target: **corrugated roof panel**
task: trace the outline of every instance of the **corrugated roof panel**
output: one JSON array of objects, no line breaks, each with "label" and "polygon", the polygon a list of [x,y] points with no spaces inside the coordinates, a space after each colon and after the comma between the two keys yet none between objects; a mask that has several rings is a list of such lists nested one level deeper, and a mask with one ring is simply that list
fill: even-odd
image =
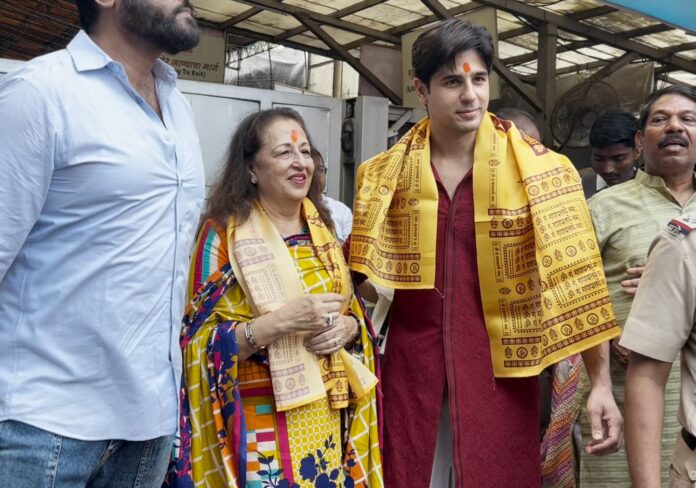
[{"label": "corrugated roof panel", "polygon": [[521,22],[518,17],[508,12],[500,10],[498,10],[497,13],[497,17],[499,20],[503,20],[514,23],[519,24],[518,27],[521,26]]},{"label": "corrugated roof panel", "polygon": [[696,36],[686,34],[682,29],[676,29],[661,33],[643,36],[634,39],[637,41],[659,49],[672,47],[677,45],[696,41]]},{"label": "corrugated roof panel", "polygon": [[322,41],[317,38],[310,32],[305,33],[296,35],[288,39],[291,41],[315,47],[327,50],[330,49]]},{"label": "corrugated roof panel", "polygon": [[522,27],[522,23],[515,17],[507,13],[508,12],[498,11],[497,14],[497,24],[498,32],[500,33],[508,31]]},{"label": "corrugated roof panel", "polygon": [[342,18],[341,20],[345,20],[345,21],[360,25],[360,26],[380,31],[385,31],[395,26],[389,23],[388,19],[372,20],[372,18],[367,16],[363,16],[362,12],[359,14],[355,14],[348,16]]},{"label": "corrugated roof panel", "polygon": [[332,27],[325,25],[321,28],[340,44],[347,44],[358,39],[362,39],[364,37],[362,35],[356,34]]},{"label": "corrugated roof panel", "polygon": [[530,33],[526,34],[509,39],[506,41],[511,43],[530,50],[537,50],[538,42],[538,35],[535,31]]},{"label": "corrugated roof panel", "polygon": [[567,51],[557,55],[557,59],[563,59],[563,60],[573,64],[582,64],[589,63],[595,61],[595,58],[587,56],[575,51]]},{"label": "corrugated roof panel", "polygon": [[286,0],[282,3],[295,6],[325,15],[329,15],[337,10],[344,8],[353,4],[355,2],[348,0],[333,0],[330,2],[321,2],[306,0]]},{"label": "corrugated roof panel", "polygon": [[[70,8],[63,8],[68,16],[68,28],[77,29],[77,17],[73,3],[66,0],[51,2],[47,0],[14,0],[10,2],[0,0],[0,52],[7,56],[21,56],[25,58],[44,53],[59,46],[62,38],[68,39],[73,30],[65,29],[65,24],[55,23],[56,32],[39,30],[34,26],[37,1],[54,9],[53,4],[70,4]],[[383,31],[434,16],[422,0],[382,0],[380,4],[355,12],[344,20],[377,30]],[[636,40],[656,49],[669,49],[684,44],[686,50],[673,59],[688,60],[681,68],[696,72],[696,49],[689,43],[696,43],[696,35],[687,35],[681,30],[675,29],[641,37]],[[239,28],[252,30],[272,41],[274,37],[300,25],[293,16],[280,13],[277,9],[266,9],[238,24]],[[657,20],[625,9],[581,21],[587,25],[617,34],[617,38],[625,31],[659,24]],[[214,24],[221,24],[248,11],[255,12],[259,9],[239,0],[191,0],[200,18]],[[530,7],[567,16],[608,6],[603,0],[516,0]],[[622,55],[624,50],[600,44],[596,46],[558,54],[558,67],[566,67],[566,63],[583,65],[592,64],[594,60],[607,60]],[[285,5],[296,7],[330,16],[339,10],[359,5],[362,0],[275,0],[274,4],[281,8]],[[497,47],[502,60],[537,51],[537,34],[533,32],[507,39]],[[516,16],[503,11],[497,11],[498,33],[513,31],[528,25]],[[323,26],[325,30],[342,44],[360,41],[362,36],[340,29]],[[296,43],[327,49],[324,44],[308,32],[291,38]],[[559,30],[559,47],[585,38]],[[469,5],[479,5],[470,0],[439,0],[448,9]],[[532,74],[536,71],[536,61],[513,68],[519,73]],[[8,27],[1,21],[18,16],[22,20]],[[672,0],[654,0],[667,4]],[[696,0],[689,0],[696,7]],[[380,40],[379,44],[390,45]]]},{"label": "corrugated roof panel", "polygon": [[[440,0],[440,2],[445,8],[449,9],[462,5],[467,4],[473,2],[467,1],[463,1],[465,0],[460,1],[444,0]],[[415,0],[418,1],[420,0]]]},{"label": "corrugated roof panel", "polygon": [[578,50],[581,54],[600,60],[604,60],[614,58],[623,55],[625,51],[603,44],[599,44],[592,47],[582,48]]},{"label": "corrugated roof panel", "polygon": [[685,71],[674,71],[676,72],[669,73],[669,77],[683,83],[692,85],[696,85],[696,74],[684,72]]},{"label": "corrugated roof panel", "polygon": [[395,26],[420,19],[422,18],[422,15],[410,12],[400,8],[385,4],[378,4],[367,9],[360,11],[359,15],[364,18],[379,19],[380,22],[391,26]]},{"label": "corrugated roof panel", "polygon": [[564,60],[559,57],[557,57],[556,64],[556,69],[566,68],[571,66],[575,66],[577,64],[575,63]]},{"label": "corrugated roof panel", "polygon": [[[543,8],[557,13],[566,15],[602,6],[604,6],[603,3],[593,0],[565,0],[555,3],[551,2],[539,2],[537,5]],[[532,4],[533,2],[523,2]],[[547,5],[543,4],[547,3]]]},{"label": "corrugated roof panel", "polygon": [[420,1],[408,0],[387,0],[386,4],[420,16],[427,16],[432,15],[432,11],[424,4]]},{"label": "corrugated roof panel", "polygon": [[210,22],[217,23],[222,23],[227,21],[234,16],[227,15],[199,8],[197,11],[197,16],[200,18]]},{"label": "corrugated roof panel", "polygon": [[536,67],[536,63],[535,63],[533,68],[531,68],[521,65],[512,68],[513,71],[523,76],[532,75],[536,75],[537,72]]},{"label": "corrugated roof panel", "polygon": [[252,8],[247,5],[235,1],[213,0],[191,0],[196,10],[196,14],[200,17],[213,22],[223,22]]},{"label": "corrugated roof panel", "polygon": [[499,58],[504,59],[509,57],[521,55],[533,52],[532,50],[504,41],[499,41],[498,44],[497,54]]},{"label": "corrugated roof panel", "polygon": [[521,68],[533,70],[535,74],[537,70],[537,60],[534,60],[520,65],[517,67]]},{"label": "corrugated roof panel", "polygon": [[577,41],[582,41],[586,40],[586,38],[566,31],[560,30],[559,29],[558,33],[559,41],[565,43]]},{"label": "corrugated roof panel", "polygon": [[256,22],[252,20],[253,18],[244,21],[235,25],[237,27],[268,35],[275,36],[285,31],[284,30],[271,27],[265,24],[261,24]]},{"label": "corrugated roof panel", "polygon": [[259,25],[265,25],[273,29],[277,29],[283,31],[295,28],[301,25],[293,16],[286,15],[266,10],[265,10],[247,19]]},{"label": "corrugated roof panel", "polygon": [[590,18],[580,21],[595,26],[611,32],[619,32],[644,27],[658,23],[654,20],[628,11],[619,11],[602,16]]}]

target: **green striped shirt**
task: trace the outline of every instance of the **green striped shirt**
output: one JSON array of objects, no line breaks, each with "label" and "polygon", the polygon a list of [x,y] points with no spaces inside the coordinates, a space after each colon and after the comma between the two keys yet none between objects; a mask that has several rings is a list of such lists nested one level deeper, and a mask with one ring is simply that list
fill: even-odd
[{"label": "green striped shirt", "polygon": [[[628,267],[644,266],[650,245],[661,229],[672,219],[686,213],[696,214],[696,195],[692,196],[683,207],[671,193],[661,177],[649,175],[639,170],[634,179],[599,192],[589,200],[590,211],[601,252],[610,294],[619,325],[623,326],[629,313],[633,297],[625,293],[620,283],[630,277],[625,273]],[[601,457],[590,456],[582,452],[580,466],[580,487],[595,488],[607,487],[618,488],[631,486],[624,448],[615,454]],[[677,412],[679,404],[679,361],[674,364],[666,389],[665,419],[662,448],[662,486],[668,487],[669,469],[672,449],[680,427],[677,421]],[[625,370],[612,360],[611,371],[614,394],[619,407],[624,413]],[[583,442],[590,440],[590,426],[586,411],[586,402],[589,388],[584,388],[582,411]]]}]

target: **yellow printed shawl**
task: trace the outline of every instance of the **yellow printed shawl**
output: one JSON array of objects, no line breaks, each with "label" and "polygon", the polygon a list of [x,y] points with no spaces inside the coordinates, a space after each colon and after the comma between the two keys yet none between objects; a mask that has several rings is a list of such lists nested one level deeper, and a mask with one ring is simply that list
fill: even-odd
[{"label": "yellow printed shawl", "polygon": [[[519,377],[536,375],[549,365],[620,335],[611,305],[598,247],[578,174],[567,158],[549,150],[508,123],[487,114],[477,132],[473,174],[477,260],[484,315],[491,346],[494,375],[498,377]],[[425,289],[434,287],[436,251],[438,190],[430,162],[429,121],[426,117],[415,126],[392,148],[361,165],[358,172],[350,253],[350,267],[380,285],[398,289]]]},{"label": "yellow printed shawl", "polygon": [[[329,356],[318,357],[306,350],[303,344],[304,334],[294,333],[283,337],[268,347],[269,361],[276,407],[277,411],[284,411],[308,404],[328,395],[331,406],[337,409],[348,407],[349,399],[360,400],[377,384],[377,378],[366,367],[343,348]],[[248,220],[237,227],[232,221],[227,228],[227,240],[230,251],[230,262],[238,281],[257,317],[278,309],[292,299],[305,295],[293,261],[282,238],[261,206],[255,202]],[[304,198],[302,207],[317,255],[331,278],[332,292],[344,295],[346,299],[343,312],[347,311],[353,295],[352,282],[340,246],[321,220],[315,207],[309,199]]]}]

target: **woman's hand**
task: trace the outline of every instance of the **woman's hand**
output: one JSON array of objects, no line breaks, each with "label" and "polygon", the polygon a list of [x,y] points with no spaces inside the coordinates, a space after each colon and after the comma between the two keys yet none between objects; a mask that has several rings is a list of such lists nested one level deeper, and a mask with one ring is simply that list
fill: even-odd
[{"label": "woman's hand", "polygon": [[333,320],[332,326],[318,333],[307,336],[305,340],[305,346],[308,351],[320,355],[328,355],[337,351],[354,340],[359,330],[359,324],[355,317],[348,315],[341,315]]},{"label": "woman's hand", "polygon": [[286,335],[299,332],[312,333],[318,333],[328,328],[338,317],[345,300],[343,295],[332,293],[325,294],[314,294],[295,298],[277,310],[259,317],[254,321],[253,330],[256,342],[260,345],[266,346]]},{"label": "woman's hand", "polygon": [[339,314],[345,299],[343,295],[332,293],[325,294],[312,294],[294,299],[273,313],[286,333],[297,332],[314,332],[327,328],[330,324]]}]

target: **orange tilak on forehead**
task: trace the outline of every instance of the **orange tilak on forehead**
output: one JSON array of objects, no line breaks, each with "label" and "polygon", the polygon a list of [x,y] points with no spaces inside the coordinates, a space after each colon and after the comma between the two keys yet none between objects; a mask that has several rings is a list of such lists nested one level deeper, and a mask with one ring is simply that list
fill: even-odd
[{"label": "orange tilak on forehead", "polygon": [[472,68],[470,64],[468,63],[464,63],[463,66],[463,71],[468,74],[469,73],[471,72]]},{"label": "orange tilak on forehead", "polygon": [[291,137],[292,142],[296,143],[298,141],[299,135],[297,130],[292,130],[290,135]]}]

